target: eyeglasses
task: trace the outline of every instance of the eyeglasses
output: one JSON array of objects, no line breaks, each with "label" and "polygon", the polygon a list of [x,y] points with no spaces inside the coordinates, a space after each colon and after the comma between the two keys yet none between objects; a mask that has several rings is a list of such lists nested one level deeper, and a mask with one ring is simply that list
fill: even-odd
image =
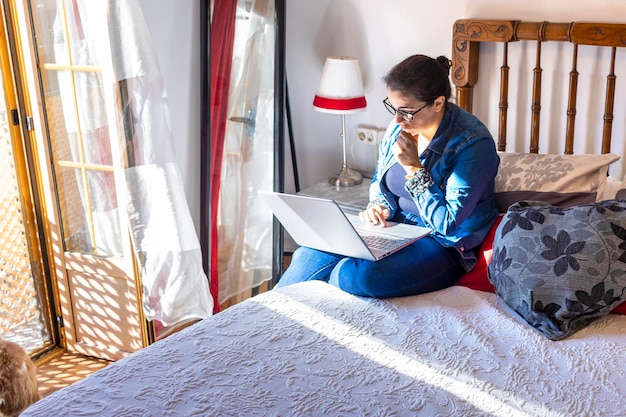
[{"label": "eyeglasses", "polygon": [[411,112],[410,111],[402,110],[402,108],[397,109],[390,103],[388,98],[383,100],[383,104],[384,104],[386,109],[393,115],[397,113],[401,116],[404,121],[411,122],[413,119],[415,114],[419,113],[422,110],[432,103],[427,103],[423,106],[416,110]]}]

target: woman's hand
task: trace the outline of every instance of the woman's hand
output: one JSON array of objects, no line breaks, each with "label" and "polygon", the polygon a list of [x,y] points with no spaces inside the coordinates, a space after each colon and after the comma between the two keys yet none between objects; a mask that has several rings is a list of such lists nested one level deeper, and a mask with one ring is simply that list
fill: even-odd
[{"label": "woman's hand", "polygon": [[403,130],[399,135],[395,144],[393,145],[392,150],[399,164],[403,166],[408,174],[417,169],[422,168],[422,165],[419,160],[418,153],[417,137],[414,137],[409,133]]},{"label": "woman's hand", "polygon": [[359,213],[359,216],[362,221],[371,223],[375,225],[381,225],[386,228],[387,224],[387,219],[389,218],[390,212],[385,206],[381,205],[373,205],[366,209],[366,210]]}]

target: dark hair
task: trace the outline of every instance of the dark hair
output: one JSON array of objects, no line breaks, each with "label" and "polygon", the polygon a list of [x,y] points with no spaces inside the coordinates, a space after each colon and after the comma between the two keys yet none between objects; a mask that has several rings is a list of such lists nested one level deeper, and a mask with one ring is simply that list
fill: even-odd
[{"label": "dark hair", "polygon": [[399,91],[412,96],[421,101],[428,103],[432,103],[437,97],[444,96],[446,101],[450,100],[451,92],[451,88],[449,78],[449,74],[451,63],[445,56],[440,56],[435,59],[424,55],[414,55],[407,58],[393,67],[383,79],[389,89],[395,91]]}]

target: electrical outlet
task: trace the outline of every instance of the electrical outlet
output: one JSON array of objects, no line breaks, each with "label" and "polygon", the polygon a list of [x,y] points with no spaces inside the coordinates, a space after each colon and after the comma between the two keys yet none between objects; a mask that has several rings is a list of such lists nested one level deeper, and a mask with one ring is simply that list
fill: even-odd
[{"label": "electrical outlet", "polygon": [[372,145],[376,145],[378,142],[378,130],[369,128],[357,128],[357,139],[361,142]]}]

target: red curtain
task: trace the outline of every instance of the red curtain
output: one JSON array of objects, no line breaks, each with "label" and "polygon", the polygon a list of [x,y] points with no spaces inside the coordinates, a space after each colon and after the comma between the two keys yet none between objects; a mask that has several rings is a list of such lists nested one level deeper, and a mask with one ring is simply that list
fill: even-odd
[{"label": "red curtain", "polygon": [[214,299],[215,313],[220,310],[218,299],[219,288],[218,281],[218,209],[220,190],[220,180],[227,118],[229,90],[230,86],[235,28],[237,0],[219,0],[215,2],[210,27],[210,140],[209,183],[210,189],[209,254],[209,270],[210,288]]}]

